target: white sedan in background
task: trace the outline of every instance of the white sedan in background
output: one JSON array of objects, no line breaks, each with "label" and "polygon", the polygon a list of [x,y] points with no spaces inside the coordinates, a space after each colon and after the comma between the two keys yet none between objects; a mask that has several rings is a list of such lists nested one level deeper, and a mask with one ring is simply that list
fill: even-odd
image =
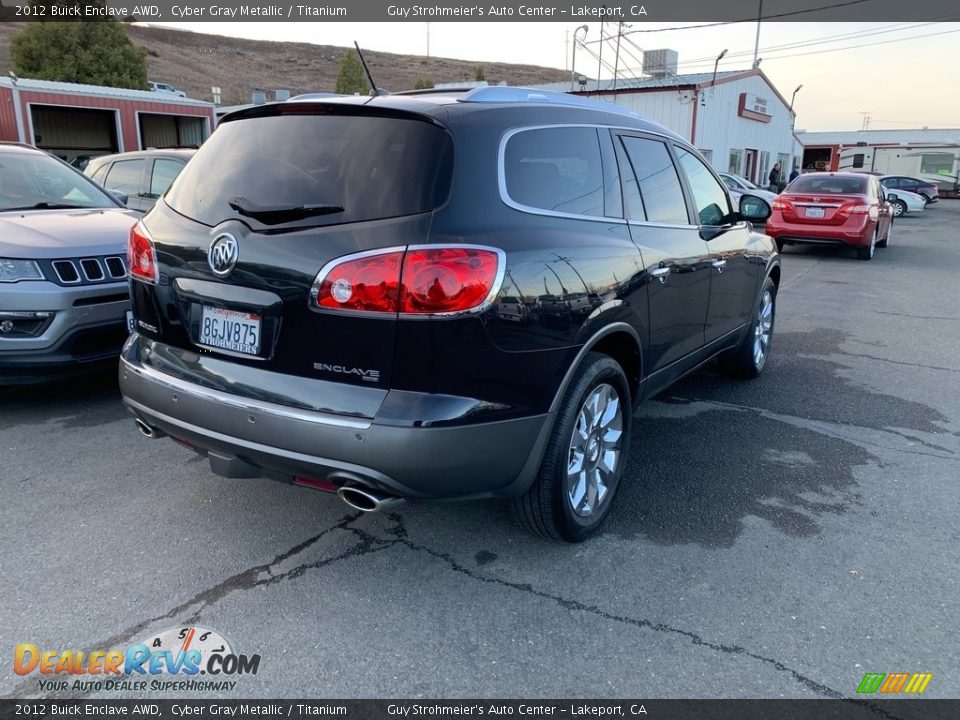
[{"label": "white sedan in background", "polygon": [[747,195],[758,197],[764,200],[769,204],[777,197],[776,193],[770,191],[759,187],[742,177],[726,172],[719,172],[718,174],[730,191],[733,201],[738,205],[742,196]]},{"label": "white sedan in background", "polygon": [[899,217],[910,212],[923,212],[927,204],[925,199],[922,195],[898,188],[885,188],[887,200],[890,202],[893,208],[895,217]]}]

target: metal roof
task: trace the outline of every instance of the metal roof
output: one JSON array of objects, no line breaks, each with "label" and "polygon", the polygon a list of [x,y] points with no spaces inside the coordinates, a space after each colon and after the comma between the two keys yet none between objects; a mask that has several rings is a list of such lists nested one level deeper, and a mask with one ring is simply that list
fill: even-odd
[{"label": "metal roof", "polygon": [[[714,76],[713,72],[708,72],[658,77],[645,77],[626,79],[618,79],[615,87],[612,79],[601,80],[599,88],[600,92],[607,92],[640,89],[667,89],[709,83],[713,80]],[[532,86],[538,89],[559,92],[570,92],[571,81],[564,81]],[[582,87],[577,83],[573,92],[597,92],[597,81],[588,79],[587,84]],[[715,78],[718,80],[748,73],[748,70],[718,71]]]},{"label": "metal roof", "polygon": [[960,144],[960,127],[951,129],[915,129],[840,131],[817,132],[797,131],[796,135],[804,146],[839,145],[855,145],[860,142],[870,145],[877,144],[923,145],[936,144]]},{"label": "metal roof", "polygon": [[83,84],[20,78],[15,82],[10,77],[0,77],[0,87],[15,87],[19,90],[58,93],[66,93],[159,103],[195,106],[213,106],[210,102],[178,96],[172,93],[167,93]]}]

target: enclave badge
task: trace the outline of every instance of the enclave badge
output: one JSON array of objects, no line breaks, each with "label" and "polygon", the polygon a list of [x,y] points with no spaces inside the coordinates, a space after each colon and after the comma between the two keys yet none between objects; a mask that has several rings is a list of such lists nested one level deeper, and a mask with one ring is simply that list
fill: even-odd
[{"label": "enclave badge", "polygon": [[236,238],[231,233],[221,233],[212,242],[208,251],[208,264],[216,276],[223,277],[229,274],[234,268],[238,259],[239,250]]}]

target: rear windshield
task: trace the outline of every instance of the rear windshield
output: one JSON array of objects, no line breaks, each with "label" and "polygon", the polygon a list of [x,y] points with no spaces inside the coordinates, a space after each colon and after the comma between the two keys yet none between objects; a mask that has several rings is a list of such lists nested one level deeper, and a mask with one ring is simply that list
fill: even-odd
[{"label": "rear windshield", "polygon": [[433,210],[445,201],[449,190],[452,161],[452,144],[446,131],[425,122],[394,118],[297,114],[246,119],[224,123],[208,139],[173,183],[165,200],[176,211],[210,227],[228,219],[241,219],[253,226],[278,224],[275,218],[263,223],[231,206],[279,211],[302,206],[327,208],[323,213],[280,221],[282,225],[305,226],[336,224],[408,215]]},{"label": "rear windshield", "polygon": [[807,175],[799,177],[790,184],[788,190],[792,193],[840,194],[865,194],[867,190],[867,179],[856,177],[824,176]]}]

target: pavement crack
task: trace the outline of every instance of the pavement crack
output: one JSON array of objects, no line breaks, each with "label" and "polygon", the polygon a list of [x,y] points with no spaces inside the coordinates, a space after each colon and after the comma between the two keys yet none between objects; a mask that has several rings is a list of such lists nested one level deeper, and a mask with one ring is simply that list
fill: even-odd
[{"label": "pavement crack", "polygon": [[[895,360],[887,358],[860,353],[841,352],[842,356],[861,358],[903,366],[953,373],[960,373],[960,368],[954,368],[943,366],[934,365]],[[807,355],[801,355],[801,357],[808,357],[816,360],[818,356]]]},{"label": "pavement crack", "polygon": [[878,448],[901,454],[918,455],[956,462],[960,462],[960,458],[951,450],[922,440],[918,438],[887,428],[880,430],[853,425],[846,426],[868,431],[883,432],[901,437],[908,441],[940,452],[931,452],[895,447],[878,442],[850,436],[829,427],[828,422],[800,416],[785,415],[768,409],[718,401],[672,396],[673,399],[689,403],[700,403],[730,410],[751,412],[772,420],[803,427],[812,431],[849,442]]},{"label": "pavement crack", "polygon": [[[344,516],[340,521],[285,551],[274,556],[269,562],[254,566],[235,574],[197,594],[164,613],[136,623],[102,641],[91,643],[84,651],[116,647],[129,643],[151,626],[163,620],[172,620],[191,610],[192,612],[183,622],[192,624],[198,620],[203,611],[233,592],[249,590],[300,576],[311,569],[317,569],[338,561],[381,550],[396,543],[379,541],[383,547],[373,547],[378,544],[375,538],[361,538],[360,544],[337,555],[311,563],[304,563],[277,575],[272,568],[313,546],[326,536],[337,530],[352,530],[348,526],[363,514],[358,512]],[[36,691],[36,679],[30,678],[16,685],[6,697],[17,698]],[[79,694],[55,692],[39,696],[50,699],[59,698],[80,698],[90,696],[89,692]]]},{"label": "pavement crack", "polygon": [[590,614],[605,620],[655,632],[674,635],[689,640],[692,645],[709,649],[728,655],[746,657],[768,665],[780,672],[786,672],[801,685],[821,696],[865,705],[878,714],[891,719],[896,718],[884,710],[863,701],[851,700],[838,690],[808,677],[799,671],[774,658],[767,657],[739,645],[731,645],[712,642],[694,632],[666,624],[606,611],[599,607],[538,589],[527,583],[521,583],[480,574],[459,562],[451,555],[412,541],[409,537],[401,515],[390,513],[389,517],[395,525],[387,531],[394,535],[397,543],[415,552],[425,554],[446,564],[450,570],[478,582],[499,586],[525,593],[554,603],[568,611]]},{"label": "pavement crack", "polygon": [[954,321],[960,321],[960,318],[947,316],[935,316],[919,315],[907,313],[902,313],[890,311],[874,310],[874,312],[878,314],[905,317],[913,319],[935,320]]}]

